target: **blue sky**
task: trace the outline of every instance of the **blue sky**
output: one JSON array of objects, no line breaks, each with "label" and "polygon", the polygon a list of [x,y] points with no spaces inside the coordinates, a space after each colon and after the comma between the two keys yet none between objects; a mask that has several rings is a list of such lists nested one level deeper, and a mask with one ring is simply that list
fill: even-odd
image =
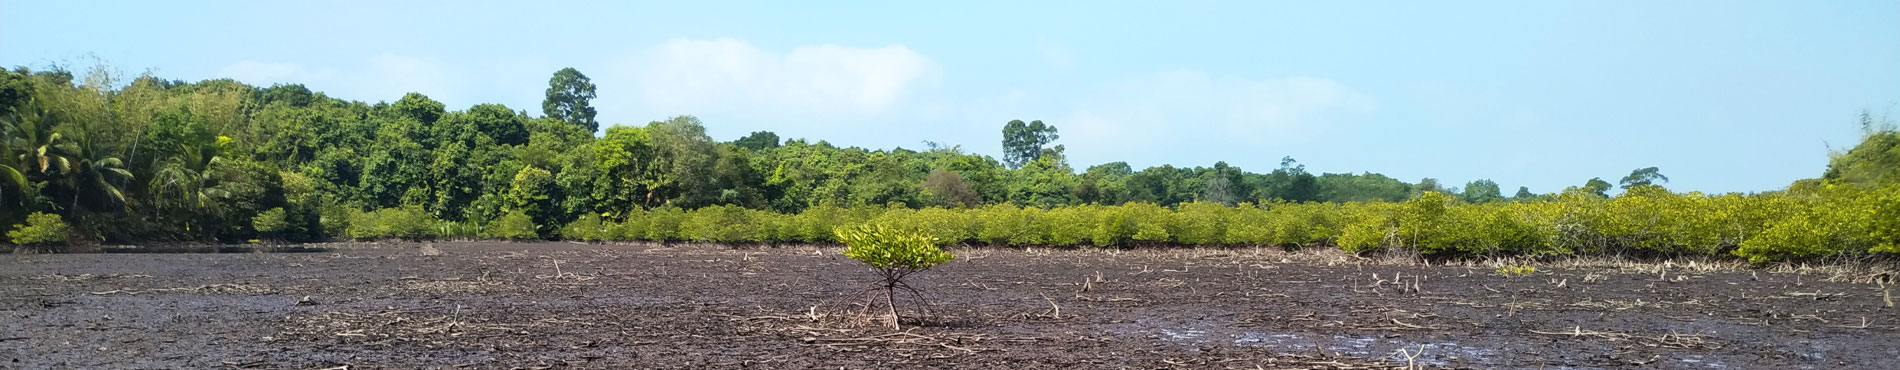
[{"label": "blue sky", "polygon": [[1269,171],[1288,155],[1319,172],[1378,172],[1409,181],[1432,176],[1451,186],[1486,177],[1513,191],[1518,185],[1549,193],[1596,176],[1614,181],[1637,167],[1660,166],[1673,189],[1717,192],[1773,190],[1822,172],[1829,150],[1857,142],[1856,114],[1865,109],[1890,116],[1900,109],[1900,1],[1844,1],[1152,2],[522,2],[30,1],[0,1],[0,65],[43,67],[56,63],[83,69],[93,55],[131,76],[149,70],[168,79],[234,78],[251,84],[299,83],[347,100],[381,101],[420,91],[458,110],[479,103],[499,103],[536,113],[548,78],[559,67],[577,67],[601,86],[595,103],[605,124],[638,124],[684,114],[699,116],[716,139],[730,140],[757,129],[854,146],[919,148],[924,140],[962,145],[973,152],[1000,155],[1000,126],[1010,119],[1039,119],[1056,126],[1077,170],[1096,164],[1204,166],[1223,160],[1251,171]]}]

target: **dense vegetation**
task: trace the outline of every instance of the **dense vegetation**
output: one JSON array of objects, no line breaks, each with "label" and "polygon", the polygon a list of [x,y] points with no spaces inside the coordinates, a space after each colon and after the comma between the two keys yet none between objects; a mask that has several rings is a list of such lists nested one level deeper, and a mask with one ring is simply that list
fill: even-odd
[{"label": "dense vegetation", "polygon": [[637,126],[612,125],[601,130],[590,102],[596,86],[572,68],[554,74],[540,115],[488,103],[453,111],[419,93],[375,104],[335,99],[294,84],[257,88],[226,79],[188,83],[141,75],[126,84],[101,67],[77,77],[70,71],[18,68],[0,78],[0,223],[25,231],[16,243],[46,243],[47,229],[64,232],[68,241],[97,242],[465,238],[832,242],[834,226],[869,221],[962,243],[1117,246],[1142,244],[1333,245],[1356,252],[1398,247],[1451,255],[1604,253],[1733,254],[1761,260],[1900,251],[1900,134],[1863,114],[1866,138],[1859,146],[1837,154],[1821,178],[1796,182],[1784,191],[1745,195],[1669,192],[1659,168],[1638,169],[1620,181],[1625,191],[1611,197],[1612,184],[1599,178],[1557,193],[1536,194],[1522,187],[1509,197],[1489,179],[1450,189],[1429,178],[1409,183],[1377,174],[1312,174],[1289,157],[1269,173],[1249,172],[1223,163],[1193,168],[1158,166],[1137,171],[1121,161],[1075,171],[1065,159],[1056,127],[1039,121],[1005,123],[1003,161],[930,142],[924,150],[844,148],[760,131],[728,143],[711,139],[700,121],[687,115]]}]

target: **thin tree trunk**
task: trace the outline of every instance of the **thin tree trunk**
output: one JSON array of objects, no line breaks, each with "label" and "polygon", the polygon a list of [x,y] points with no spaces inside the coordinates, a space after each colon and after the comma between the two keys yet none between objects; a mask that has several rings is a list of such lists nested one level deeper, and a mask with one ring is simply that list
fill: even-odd
[{"label": "thin tree trunk", "polygon": [[894,287],[890,286],[887,286],[887,292],[886,296],[887,300],[887,307],[889,308],[889,312],[891,316],[891,322],[893,330],[901,330],[901,328],[898,314],[894,304]]}]

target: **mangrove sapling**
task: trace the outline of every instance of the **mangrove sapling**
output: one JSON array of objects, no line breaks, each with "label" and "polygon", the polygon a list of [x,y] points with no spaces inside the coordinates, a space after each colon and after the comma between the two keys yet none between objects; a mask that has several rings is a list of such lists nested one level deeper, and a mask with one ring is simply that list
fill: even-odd
[{"label": "mangrove sapling", "polygon": [[56,251],[60,245],[67,243],[70,236],[70,229],[67,223],[57,214],[36,212],[27,216],[25,224],[16,225],[5,233],[11,241],[18,246],[15,252],[44,251]]},{"label": "mangrove sapling", "polygon": [[[1519,265],[1517,266],[1507,265],[1499,267],[1494,272],[1509,279],[1514,279],[1521,278],[1533,274],[1537,271],[1536,267]],[[1514,316],[1520,306],[1517,301],[1518,290],[1514,289],[1509,294],[1510,299],[1508,316]]]},{"label": "mangrove sapling", "polygon": [[[874,293],[881,290],[889,313],[893,330],[901,329],[894,299],[895,292],[901,288],[915,296],[926,305],[920,290],[908,285],[904,279],[912,274],[927,270],[933,266],[953,259],[954,255],[940,248],[938,239],[924,234],[896,230],[880,225],[843,226],[833,230],[839,241],[847,245],[843,253],[847,257],[869,264],[880,280],[869,290]],[[864,305],[866,312],[873,306],[876,297],[872,296]]]}]

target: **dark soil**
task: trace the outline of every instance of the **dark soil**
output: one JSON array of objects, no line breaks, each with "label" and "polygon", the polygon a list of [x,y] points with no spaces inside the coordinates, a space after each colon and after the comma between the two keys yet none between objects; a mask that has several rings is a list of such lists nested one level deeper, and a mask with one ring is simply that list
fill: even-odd
[{"label": "dark soil", "polygon": [[186,368],[348,369],[479,368],[1053,368],[1402,368],[1409,365],[1456,368],[1741,368],[1900,369],[1900,317],[1883,303],[1882,288],[1854,276],[1673,266],[1577,267],[1542,266],[1530,276],[1505,277],[1487,268],[1374,264],[1348,257],[1272,250],[959,250],[958,260],[915,276],[912,284],[926,290],[931,316],[919,315],[915,298],[901,294],[905,329],[893,332],[880,305],[861,315],[871,272],[827,246],[731,249],[717,246],[604,245],[469,242],[434,244],[444,254],[425,257],[416,244],[338,246],[316,253],[0,255],[0,368],[47,369]]}]

